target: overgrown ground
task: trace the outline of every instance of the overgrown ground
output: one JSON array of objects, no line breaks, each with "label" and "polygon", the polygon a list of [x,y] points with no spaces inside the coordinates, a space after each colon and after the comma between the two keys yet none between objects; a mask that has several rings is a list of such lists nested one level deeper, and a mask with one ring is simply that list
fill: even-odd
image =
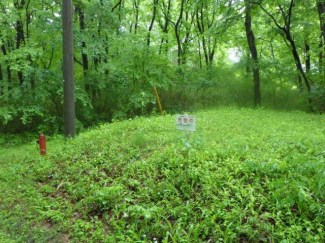
[{"label": "overgrown ground", "polygon": [[31,143],[17,148],[0,148],[0,242],[325,242],[325,204],[325,117],[297,112],[290,113],[260,110],[224,108],[197,113],[197,132],[191,134],[189,142],[183,132],[175,130],[174,116],[144,118],[107,124],[78,136],[75,140],[66,142],[60,138],[49,140],[48,145],[48,154],[44,157],[39,156],[36,145]]}]

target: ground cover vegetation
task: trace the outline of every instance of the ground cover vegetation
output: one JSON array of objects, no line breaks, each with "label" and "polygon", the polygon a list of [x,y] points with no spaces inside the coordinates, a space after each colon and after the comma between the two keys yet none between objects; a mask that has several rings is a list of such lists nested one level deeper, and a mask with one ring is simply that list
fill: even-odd
[{"label": "ground cover vegetation", "polygon": [[[157,111],[156,90],[160,96],[164,110],[169,112],[227,105],[271,107],[277,109],[297,109],[318,112],[324,112],[324,63],[325,23],[324,18],[325,4],[324,0],[277,0],[273,1],[229,0],[212,1],[208,0],[73,0],[74,47],[77,129],[108,121],[149,114]],[[0,8],[0,131],[8,133],[32,131],[62,132],[63,123],[62,40],[61,1],[53,0],[32,1],[28,0],[1,0]]]},{"label": "ground cover vegetation", "polygon": [[48,155],[40,156],[37,146],[33,144],[9,148],[0,148],[0,242],[195,242],[325,242],[325,189],[324,145],[325,141],[324,116],[299,112],[283,112],[266,110],[223,108],[195,113],[197,120],[197,132],[191,134],[188,140],[184,132],[175,130],[175,119],[173,115],[144,117],[106,124],[80,134],[76,139],[67,141],[60,137],[48,139]]}]

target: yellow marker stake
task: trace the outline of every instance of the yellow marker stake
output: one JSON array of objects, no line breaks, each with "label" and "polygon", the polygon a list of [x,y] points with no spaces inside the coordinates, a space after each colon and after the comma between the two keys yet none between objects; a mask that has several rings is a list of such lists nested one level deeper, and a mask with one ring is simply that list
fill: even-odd
[{"label": "yellow marker stake", "polygon": [[163,116],[163,112],[161,103],[160,99],[156,86],[152,87],[154,88],[155,94],[156,96],[159,109],[161,115]]}]

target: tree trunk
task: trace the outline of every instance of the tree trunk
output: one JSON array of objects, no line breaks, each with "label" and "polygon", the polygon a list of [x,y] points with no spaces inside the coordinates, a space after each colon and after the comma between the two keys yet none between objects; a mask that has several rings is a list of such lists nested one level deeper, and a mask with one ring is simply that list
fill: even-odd
[{"label": "tree trunk", "polygon": [[298,69],[297,68],[298,75],[297,73],[298,85],[299,89],[302,93],[303,89],[302,76],[301,75]]},{"label": "tree trunk", "polygon": [[260,80],[259,70],[259,66],[258,55],[255,41],[255,37],[253,31],[251,27],[251,19],[250,8],[250,4],[249,0],[246,0],[246,13],[245,20],[246,34],[249,47],[253,63],[253,68],[252,66],[253,71],[254,91],[254,106],[258,108],[261,104]]},{"label": "tree trunk", "polygon": [[[181,52],[182,58],[182,64],[186,64],[187,60],[186,54],[188,50],[188,47],[190,43],[190,41],[191,27],[190,27],[187,25],[185,25],[185,37],[183,38],[182,49],[182,54]],[[189,11],[185,11],[185,20],[188,24],[190,16]],[[191,20],[190,22],[192,27],[193,22],[195,18],[195,15],[191,15]]]},{"label": "tree trunk", "polygon": [[[324,70],[323,64],[324,54],[322,50],[319,52],[319,64],[318,69],[319,67],[319,73],[321,73],[319,74],[324,73],[324,77],[325,76],[325,72],[323,72]],[[323,47],[323,43],[321,42],[319,46],[321,50]]]},{"label": "tree trunk", "polygon": [[[291,45],[291,49],[295,62],[297,68],[301,74],[302,78],[303,78],[309,94],[311,91],[311,87],[308,79],[306,74],[303,69],[301,61],[296,47],[295,42],[292,37],[290,32],[287,29],[285,32],[287,40],[289,41]],[[309,97],[309,102],[312,103],[310,98]]]},{"label": "tree trunk", "polygon": [[177,53],[177,59],[178,65],[181,65],[182,47],[181,43],[180,30],[180,24],[182,20],[183,15],[184,7],[185,0],[181,0],[181,4],[179,16],[175,25],[175,32],[177,43],[177,48],[178,46]]},{"label": "tree trunk", "polygon": [[325,15],[324,17],[325,11],[325,1],[323,0],[324,1],[319,1],[317,4],[318,13],[320,21],[320,25],[321,35],[323,39],[324,42],[325,40]]},{"label": "tree trunk", "polygon": [[320,48],[321,50],[319,54],[319,72],[324,74],[323,75],[325,76],[325,70],[323,61],[324,53],[325,34],[325,1],[323,0],[317,2],[317,6],[319,18],[320,24],[321,35]]},{"label": "tree trunk", "polygon": [[305,46],[305,60],[306,72],[307,74],[310,73],[311,67],[311,59],[310,50],[310,46],[306,41]]},{"label": "tree trunk", "polygon": [[204,35],[203,35],[205,31],[204,21],[203,2],[202,3],[200,11],[200,17],[199,14],[199,10],[196,11],[196,16],[198,29],[200,33],[202,36],[202,44],[206,66],[209,66],[209,57],[207,49],[206,40]]},{"label": "tree trunk", "polygon": [[[311,87],[307,76],[303,69],[302,65],[301,60],[297,51],[296,45],[294,39],[292,38],[291,31],[290,32],[291,26],[292,10],[295,4],[294,0],[291,0],[290,5],[287,13],[286,14],[282,6],[280,6],[281,14],[284,21],[284,26],[280,26],[278,22],[275,17],[266,10],[261,4],[262,3],[254,2],[254,3],[259,5],[262,9],[268,16],[272,18],[273,21],[279,30],[280,29],[284,33],[287,40],[289,41],[291,49],[295,62],[296,67],[297,69],[300,73],[304,81],[309,95],[311,92]],[[310,105],[310,109],[313,110],[312,105],[312,100],[309,96],[308,101]]]},{"label": "tree trunk", "polygon": [[26,11],[26,34],[27,40],[30,36],[29,27],[29,25],[31,22],[31,13],[29,11],[29,5],[31,1],[32,0],[28,0],[28,1],[26,5],[26,9],[25,7]]},{"label": "tree trunk", "polygon": [[72,14],[73,16],[72,4],[72,0],[62,0],[62,17],[63,39],[63,71],[64,93],[64,123],[65,137],[75,137],[75,110],[74,77],[74,66],[73,43],[73,21]]},{"label": "tree trunk", "polygon": [[[294,57],[296,66],[300,73],[304,81],[307,88],[308,94],[312,93],[311,92],[311,87],[307,76],[303,69],[301,61],[298,53],[296,47],[295,43],[292,37],[290,32],[287,29],[286,32],[286,37],[288,41],[289,41],[291,45],[291,49],[293,56]],[[313,111],[312,105],[312,101],[311,97],[308,97],[308,103],[309,101],[311,111]]]},{"label": "tree trunk", "polygon": [[[208,17],[204,15],[205,11],[204,12],[204,8],[206,9],[208,8],[204,6],[204,2],[202,0],[201,4],[200,9],[197,9],[195,13],[198,30],[202,37],[202,47],[203,49],[206,66],[209,67],[212,65],[214,58],[217,41],[214,37],[209,34],[209,35],[205,36],[206,29],[207,27],[208,31],[212,28],[215,17],[215,11],[212,15],[212,20],[210,23]],[[194,15],[193,18],[194,20]]]},{"label": "tree trunk", "polygon": [[11,69],[9,65],[7,65],[7,77],[8,87],[9,97],[11,97],[11,96],[10,92],[12,88],[11,85],[12,80]]},{"label": "tree trunk", "polygon": [[215,38],[212,48],[210,49],[209,60],[209,64],[211,65],[213,63],[215,52],[217,41]]},{"label": "tree trunk", "polygon": [[135,11],[135,21],[134,32],[136,35],[138,27],[139,23],[139,2],[138,4],[137,0],[134,0],[133,3]]},{"label": "tree trunk", "polygon": [[153,13],[151,21],[148,29],[147,40],[147,45],[150,46],[150,37],[151,37],[150,35],[155,21],[157,9],[157,5],[159,0],[153,0]]},{"label": "tree trunk", "polygon": [[[7,60],[6,62],[7,68],[6,67],[7,75],[7,88],[9,93],[9,97],[11,97],[10,92],[9,92],[11,89],[11,79],[12,81],[11,73],[11,69],[9,64]],[[1,47],[1,49],[3,53],[4,56],[8,55],[7,54],[7,53],[4,43],[3,43]]]},{"label": "tree trunk", "polygon": [[[84,79],[86,78],[87,72],[89,68],[88,61],[88,57],[86,51],[86,43],[84,40],[85,20],[85,16],[83,12],[80,2],[76,8],[79,18],[79,23],[80,31],[82,35],[81,49],[83,72]],[[85,89],[89,95],[90,90],[90,86],[89,84],[85,84]]]},{"label": "tree trunk", "polygon": [[[16,22],[16,49],[18,50],[20,47],[21,43],[25,43],[24,34],[23,23],[22,23],[20,14],[19,12],[18,17],[19,18]],[[14,3],[15,8],[19,11],[23,9],[25,4],[25,0],[21,0],[20,4],[18,1]],[[19,70],[18,73],[19,82],[22,87],[24,81],[24,77],[22,71]]]},{"label": "tree trunk", "polygon": [[199,64],[201,70],[202,68],[202,61],[201,46],[200,39],[198,39],[198,48],[199,60]]},{"label": "tree trunk", "polygon": [[[149,27],[147,37],[147,45],[149,48],[150,44],[150,34],[152,30],[155,21],[156,15],[157,5],[159,0],[153,0],[153,13],[151,21]],[[160,112],[161,115],[163,115],[163,112],[161,102],[158,91],[156,86],[153,87],[155,93],[158,106],[158,108]]]},{"label": "tree trunk", "polygon": [[0,95],[1,97],[4,93],[3,88],[4,90],[3,78],[2,67],[0,63]]},{"label": "tree trunk", "polygon": [[[164,25],[162,29],[164,34],[167,36],[168,31],[169,17],[171,6],[171,0],[168,0],[167,13],[164,13]],[[165,41],[165,37],[162,37],[160,46],[159,50],[159,54],[163,53],[162,52],[163,45],[164,43],[168,43],[168,39],[167,37]],[[163,0],[163,5],[165,11],[166,7],[164,2]],[[166,54],[168,50],[166,47]]]}]

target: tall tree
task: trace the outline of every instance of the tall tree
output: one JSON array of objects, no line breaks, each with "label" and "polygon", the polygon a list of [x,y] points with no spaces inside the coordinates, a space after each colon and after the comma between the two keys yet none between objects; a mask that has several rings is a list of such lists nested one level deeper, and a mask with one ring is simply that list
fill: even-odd
[{"label": "tall tree", "polygon": [[62,0],[62,13],[63,45],[63,71],[64,93],[64,129],[66,137],[75,137],[75,105],[74,82],[74,65],[73,42],[73,15],[72,0]]},{"label": "tall tree", "polygon": [[[281,30],[289,44],[295,63],[297,69],[300,73],[305,83],[307,90],[310,95],[311,91],[311,87],[310,82],[303,68],[300,56],[299,56],[295,40],[294,39],[291,32],[292,22],[293,12],[293,8],[295,5],[295,0],[290,0],[287,11],[284,6],[285,5],[278,4],[277,9],[278,7],[282,20],[283,18],[283,25],[280,25],[280,24],[275,16],[271,13],[263,6],[261,2],[253,2],[258,5],[259,5],[262,10],[270,17],[278,29]],[[310,96],[309,96],[308,100],[311,106],[312,100]]]},{"label": "tall tree", "polygon": [[[202,45],[205,60],[206,66],[211,66],[212,63],[214,58],[217,41],[215,35],[219,35],[216,33],[213,35],[209,34],[207,35],[211,30],[212,29],[216,29],[216,26],[214,26],[214,23],[216,19],[216,10],[213,6],[207,6],[208,2],[202,1],[197,6],[195,16],[196,14],[196,25],[198,29],[199,34],[200,34],[198,39],[199,47],[199,58],[201,58],[201,54],[200,49]],[[200,62],[201,64],[201,59]]]},{"label": "tall tree", "polygon": [[[81,1],[78,1],[77,4],[76,8],[76,12],[78,13],[79,20],[79,24],[81,35],[82,40],[81,41],[81,47],[82,63],[84,78],[86,77],[89,66],[88,57],[86,49],[85,32],[85,15],[83,11],[83,7]],[[86,84],[85,87],[86,91],[88,91],[88,93],[90,89],[89,84]]]},{"label": "tall tree", "polygon": [[[159,0],[153,0],[153,11],[152,16],[148,30],[147,39],[147,44],[149,48],[150,46],[150,41],[151,33],[156,17],[157,11],[157,7]],[[161,115],[163,115],[163,111],[159,94],[156,86],[153,87],[155,93],[158,106],[159,111]]]},{"label": "tall tree", "polygon": [[[8,91],[12,90],[11,89],[11,80],[12,82],[11,68],[9,63],[10,62],[6,60],[7,68],[6,67],[7,75],[7,83]],[[7,51],[4,43],[2,43],[1,47],[3,55],[6,56],[7,56]],[[9,96],[11,95],[9,92]]]},{"label": "tall tree", "polygon": [[2,67],[0,63],[0,96],[4,94],[3,88],[4,88],[3,78]]},{"label": "tall tree", "polygon": [[254,92],[254,106],[257,107],[261,105],[261,101],[260,82],[259,63],[258,56],[255,39],[254,33],[251,26],[252,21],[251,14],[251,9],[252,3],[251,5],[251,0],[245,0],[245,4],[246,12],[245,21],[246,35],[248,44],[252,59],[253,67],[253,72]]},{"label": "tall tree", "polygon": [[[18,13],[18,19],[17,19],[15,28],[17,33],[16,34],[16,49],[19,49],[21,46],[21,44],[25,44],[25,38],[23,26],[23,23],[21,19],[21,13],[20,13],[24,7],[25,3],[25,0],[18,1],[18,0],[14,2],[14,5]],[[20,85],[22,85],[24,81],[24,79],[23,72],[20,70],[18,70],[18,74]]]},{"label": "tall tree", "polygon": [[317,1],[318,17],[319,15],[320,29],[321,32],[320,37],[321,41],[320,42],[320,49],[321,49],[319,53],[319,67],[321,73],[323,71],[325,75],[325,70],[323,66],[324,51],[325,39],[325,1],[323,0],[319,0]]},{"label": "tall tree", "polygon": [[[171,0],[168,0],[167,4],[166,2],[165,4],[165,0],[162,0],[161,3],[162,12],[163,16],[164,16],[163,21],[159,21],[159,24],[163,33],[163,37],[161,39],[161,43],[159,49],[159,54],[163,53],[162,52],[164,42],[166,44],[169,42],[167,34],[168,34],[169,21],[170,17],[171,5]],[[168,50],[168,48],[167,47],[166,50],[166,54]]]},{"label": "tall tree", "polygon": [[174,25],[174,29],[177,42],[177,59],[178,65],[181,65],[182,61],[181,59],[182,53],[182,48],[180,32],[180,28],[183,16],[184,10],[185,0],[181,0],[181,5],[179,11],[179,15],[177,20],[175,24]]},{"label": "tall tree", "polygon": [[157,11],[157,5],[159,0],[153,0],[153,11],[151,20],[149,25],[147,37],[147,45],[150,46],[150,40],[151,42],[150,36],[151,38],[151,32],[153,28],[156,17]]}]

